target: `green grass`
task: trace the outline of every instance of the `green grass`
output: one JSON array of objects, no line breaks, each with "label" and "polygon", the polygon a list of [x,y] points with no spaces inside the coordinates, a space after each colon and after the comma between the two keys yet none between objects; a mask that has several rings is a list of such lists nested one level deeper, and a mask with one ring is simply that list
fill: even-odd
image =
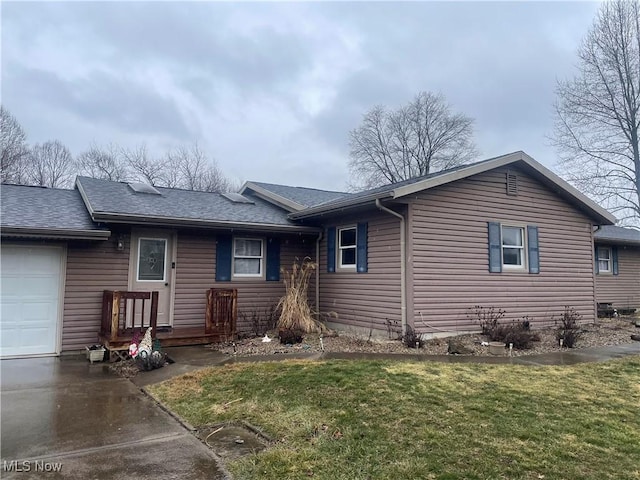
[{"label": "green grass", "polygon": [[502,365],[418,363],[383,361],[336,361],[318,362],[288,361],[275,363],[237,364],[192,373],[152,387],[152,392],[195,426],[225,421],[245,420],[261,428],[275,440],[273,446],[260,453],[231,462],[227,466],[236,479],[422,479],[640,479],[640,356],[622,360],[568,367],[531,367]]}]

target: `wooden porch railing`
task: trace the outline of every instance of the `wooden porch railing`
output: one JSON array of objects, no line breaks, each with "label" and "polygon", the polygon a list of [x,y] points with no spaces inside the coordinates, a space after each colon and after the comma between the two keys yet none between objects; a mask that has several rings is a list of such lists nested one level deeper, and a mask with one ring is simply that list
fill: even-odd
[{"label": "wooden porch railing", "polygon": [[155,338],[157,333],[158,291],[148,292],[118,291],[104,290],[103,295],[101,328],[100,337],[114,343],[125,341],[130,341],[135,331],[143,331],[152,326],[152,337]]},{"label": "wooden porch railing", "polygon": [[236,334],[237,310],[237,289],[220,289],[212,288],[207,291],[207,301],[205,319],[205,334],[217,334],[220,341],[228,341],[234,339]]}]

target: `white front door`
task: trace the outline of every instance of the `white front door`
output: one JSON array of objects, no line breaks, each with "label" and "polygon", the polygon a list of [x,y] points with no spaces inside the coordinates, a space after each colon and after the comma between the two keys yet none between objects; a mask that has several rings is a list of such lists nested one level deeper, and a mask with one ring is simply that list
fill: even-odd
[{"label": "white front door", "polygon": [[[132,231],[131,246],[129,290],[134,291],[159,291],[157,326],[172,326],[171,306],[172,302],[172,274],[174,234],[160,231],[137,231]],[[139,318],[141,309],[138,305],[135,316]],[[148,316],[149,308],[145,307],[145,316]],[[139,320],[135,319],[138,325]]]},{"label": "white front door", "polygon": [[1,273],[0,303],[1,307],[0,320],[0,357],[40,355],[53,355],[58,353],[60,305],[62,296],[63,248],[59,247],[27,246],[14,246],[2,245],[0,265]]}]

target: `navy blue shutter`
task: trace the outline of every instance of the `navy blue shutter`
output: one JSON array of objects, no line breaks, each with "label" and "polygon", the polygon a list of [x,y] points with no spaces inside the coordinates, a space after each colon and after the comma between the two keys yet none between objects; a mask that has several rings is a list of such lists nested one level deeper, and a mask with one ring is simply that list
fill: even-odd
[{"label": "navy blue shutter", "polygon": [[276,238],[268,238],[266,244],[266,281],[280,281],[280,239]]},{"label": "navy blue shutter", "polygon": [[598,274],[599,274],[599,260],[598,262],[599,256],[599,248],[597,245],[595,248],[595,273]]},{"label": "navy blue shutter", "polygon": [[614,247],[611,247],[612,261],[612,267],[613,275],[617,275],[619,274],[618,263],[618,250],[616,246],[612,246]]},{"label": "navy blue shutter", "polygon": [[219,235],[217,238],[216,261],[216,281],[220,282],[229,281],[231,280],[232,259],[232,235]]},{"label": "navy blue shutter", "polygon": [[498,273],[502,271],[502,262],[501,239],[501,232],[500,223],[494,222],[488,222],[489,252],[489,271],[493,273]]},{"label": "navy blue shutter", "polygon": [[529,273],[536,274],[540,273],[539,254],[538,227],[529,225],[531,226],[527,226],[528,244],[528,253],[529,269]]},{"label": "navy blue shutter", "polygon": [[356,262],[356,269],[358,273],[366,273],[368,270],[368,251],[367,246],[368,238],[368,225],[365,221],[365,223],[357,223],[357,233],[356,237],[357,241]]},{"label": "navy blue shutter", "polygon": [[327,272],[335,272],[336,268],[336,227],[329,227],[327,230]]}]

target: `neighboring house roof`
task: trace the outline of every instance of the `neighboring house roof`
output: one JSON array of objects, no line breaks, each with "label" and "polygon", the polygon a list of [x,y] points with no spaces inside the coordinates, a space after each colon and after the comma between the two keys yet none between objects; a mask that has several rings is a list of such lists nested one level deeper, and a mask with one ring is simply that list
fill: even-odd
[{"label": "neighboring house roof", "polygon": [[387,199],[391,200],[400,198],[459,180],[497,168],[510,165],[516,165],[546,185],[559,195],[574,205],[599,223],[605,225],[614,224],[616,220],[614,216],[555,174],[522,151],[521,151],[450,169],[365,191],[357,193],[300,211],[291,213],[289,218],[296,219],[304,219],[335,212],[339,212],[373,203],[377,200]]},{"label": "neighboring house roof", "polygon": [[259,182],[250,181],[245,183],[239,193],[252,192],[259,197],[278,205],[290,212],[299,211],[328,202],[347,197],[352,194],[344,192],[323,190],[304,187],[297,187]]},{"label": "neighboring house roof", "polygon": [[616,226],[608,226],[603,226],[595,232],[594,237],[597,242],[608,243],[631,244],[640,245],[640,231],[632,228],[627,228]]},{"label": "neighboring house roof", "polygon": [[74,190],[7,184],[1,186],[1,205],[0,228],[3,237],[59,238],[102,239],[109,237],[110,231],[94,223],[86,209],[78,192]]},{"label": "neighboring house roof", "polygon": [[286,211],[257,197],[248,198],[249,203],[242,203],[217,193],[195,191],[157,187],[159,194],[138,192],[126,183],[77,176],[76,185],[93,220],[97,221],[123,223],[132,223],[169,226],[178,225],[200,227],[233,228],[247,228],[267,230],[315,230],[308,227],[297,225],[288,219]]}]

